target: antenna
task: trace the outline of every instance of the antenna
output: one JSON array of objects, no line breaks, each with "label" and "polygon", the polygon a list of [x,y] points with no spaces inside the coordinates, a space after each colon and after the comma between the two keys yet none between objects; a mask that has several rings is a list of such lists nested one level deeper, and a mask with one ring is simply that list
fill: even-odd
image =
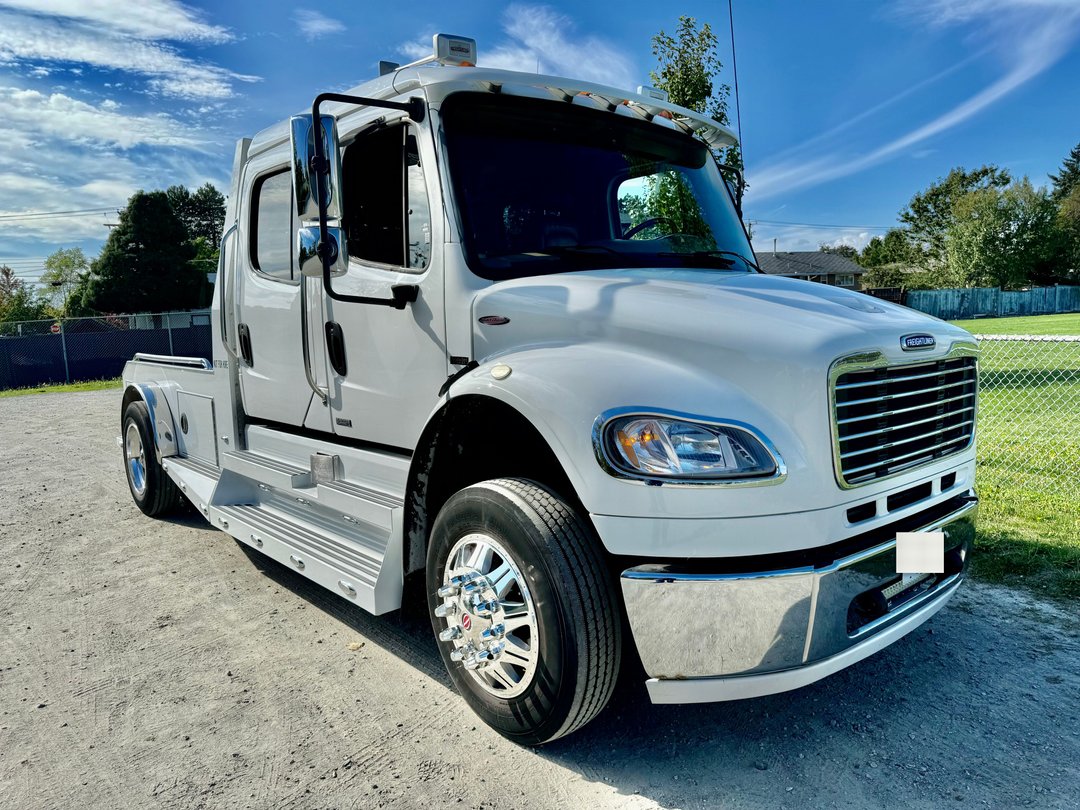
[{"label": "antenna", "polygon": [[728,0],[729,10],[729,20],[732,54],[732,63],[734,83],[737,124],[738,135],[743,167],[744,169],[746,164],[741,127],[741,114],[739,98],[739,90],[737,70],[733,16],[733,0]]}]

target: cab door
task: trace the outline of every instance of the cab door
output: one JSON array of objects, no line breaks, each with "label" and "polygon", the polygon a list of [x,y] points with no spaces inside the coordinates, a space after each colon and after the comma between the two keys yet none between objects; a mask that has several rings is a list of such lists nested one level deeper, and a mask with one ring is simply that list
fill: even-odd
[{"label": "cab door", "polygon": [[[322,326],[324,318],[320,279],[302,279],[296,268],[295,251],[296,218],[289,158],[283,151],[251,160],[245,171],[241,217],[248,239],[240,239],[237,271],[237,349],[240,356],[240,385],[244,410],[249,418],[290,426],[330,431],[330,411],[310,387],[304,368],[303,326],[306,322],[312,376],[324,387],[326,383],[326,355]],[[300,285],[307,283],[306,318],[300,309],[304,299]]]},{"label": "cab door", "polygon": [[336,300],[327,292],[325,303],[328,351],[333,363],[328,367],[330,403],[334,431],[341,436],[412,450],[439,397],[438,392],[448,373],[443,303],[442,220],[432,202],[440,200],[433,147],[427,128],[402,119],[355,125],[351,133],[343,133],[342,176],[343,225],[349,258],[346,274],[331,279],[333,293],[390,300],[395,285],[416,285],[417,299],[402,308]]}]

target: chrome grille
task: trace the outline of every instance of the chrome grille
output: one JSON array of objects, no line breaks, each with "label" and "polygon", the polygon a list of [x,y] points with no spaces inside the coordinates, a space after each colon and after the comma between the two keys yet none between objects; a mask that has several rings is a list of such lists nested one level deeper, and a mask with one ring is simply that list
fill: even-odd
[{"label": "chrome grille", "polygon": [[853,486],[880,479],[960,451],[969,446],[974,434],[977,381],[976,359],[972,356],[960,356],[930,362],[898,366],[865,367],[835,376],[833,392],[833,425],[839,478],[844,485]]}]

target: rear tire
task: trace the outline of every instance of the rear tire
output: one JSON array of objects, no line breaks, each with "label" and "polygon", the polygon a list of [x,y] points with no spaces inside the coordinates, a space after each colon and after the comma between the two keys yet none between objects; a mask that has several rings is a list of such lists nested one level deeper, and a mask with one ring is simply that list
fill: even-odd
[{"label": "rear tire", "polygon": [[130,403],[125,410],[122,425],[122,442],[126,475],[132,497],[138,507],[148,516],[155,517],[174,511],[179,507],[183,497],[176,485],[162,468],[157,452],[148,410],[144,402],[137,400]]},{"label": "rear tire", "polygon": [[451,496],[435,520],[427,560],[428,606],[443,662],[460,693],[485,723],[511,740],[526,745],[538,745],[572,733],[593,719],[607,704],[618,676],[621,654],[621,627],[614,588],[593,532],[574,510],[554,493],[533,482],[517,479],[498,479],[475,484]]}]

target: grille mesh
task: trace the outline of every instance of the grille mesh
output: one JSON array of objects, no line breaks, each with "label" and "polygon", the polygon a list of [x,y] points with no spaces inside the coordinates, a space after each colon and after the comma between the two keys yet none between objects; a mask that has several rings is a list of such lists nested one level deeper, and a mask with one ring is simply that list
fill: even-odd
[{"label": "grille mesh", "polygon": [[838,443],[839,474],[847,485],[867,483],[960,451],[970,444],[974,430],[977,378],[975,357],[959,357],[925,363],[899,366],[885,366],[842,374],[836,379],[834,421]]}]

